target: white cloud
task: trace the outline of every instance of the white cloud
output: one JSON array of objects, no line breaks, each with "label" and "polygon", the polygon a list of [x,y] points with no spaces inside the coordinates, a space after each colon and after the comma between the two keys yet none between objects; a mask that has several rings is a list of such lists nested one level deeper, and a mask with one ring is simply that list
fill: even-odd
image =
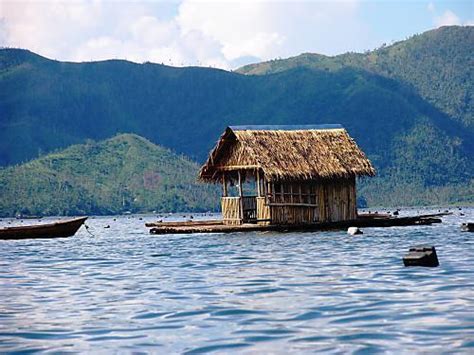
[{"label": "white cloud", "polygon": [[453,25],[460,25],[461,23],[460,19],[459,18],[455,13],[450,10],[446,10],[441,16],[435,16],[434,20],[435,24],[437,27]]},{"label": "white cloud", "polygon": [[333,2],[329,1],[253,1],[249,0],[212,2],[185,0],[172,4],[160,2],[115,2],[95,0],[75,0],[67,2],[56,1],[42,2],[28,1],[24,2],[0,0],[0,45],[26,48],[48,57],[64,60],[81,61],[121,58],[138,62],[151,61],[180,66],[185,65],[216,66],[227,69],[247,58],[266,60],[278,57],[285,57],[309,51],[330,54],[353,50],[363,50],[376,44],[369,41],[368,30],[358,18],[359,4],[358,0]]},{"label": "white cloud", "polygon": [[68,50],[71,44],[76,43],[84,36],[94,29],[101,16],[101,7],[95,2],[88,3],[84,2],[73,2],[69,3],[55,2],[51,3],[37,2],[28,2],[4,1],[2,4],[1,14],[5,24],[6,38],[6,45],[23,47],[35,51],[43,53],[50,56],[57,57],[63,52]]},{"label": "white cloud", "polygon": [[445,10],[441,15],[438,14],[435,6],[433,3],[429,3],[427,9],[432,15],[433,24],[434,24],[436,28],[443,26],[461,25],[468,26],[472,26],[474,23],[472,19],[467,19],[463,22],[459,16],[450,9]]},{"label": "white cloud", "polygon": [[243,1],[234,3],[230,2],[214,3],[209,3],[186,0],[180,5],[177,20],[183,32],[197,31],[201,33],[205,36],[213,39],[222,44],[222,53],[227,60],[233,60],[243,56],[253,55],[259,57],[264,57],[271,52],[273,46],[280,44],[283,36],[273,30],[267,11],[272,3]]},{"label": "white cloud", "polygon": [[436,10],[435,6],[433,2],[430,2],[427,7],[428,11],[432,13],[434,13]]},{"label": "white cloud", "polygon": [[311,1],[306,2],[298,1],[275,2],[263,1],[242,1],[237,2],[227,1],[219,3],[185,0],[180,5],[177,21],[184,32],[191,31],[198,31],[222,44],[222,53],[226,60],[230,61],[247,56],[257,57],[264,60],[280,56],[296,55],[302,52],[313,51],[329,54],[335,54],[343,51],[361,49],[366,43],[368,29],[357,19],[358,1],[330,2]]},{"label": "white cloud", "polygon": [[129,29],[133,36],[133,39],[138,42],[142,42],[147,45],[152,46],[157,43],[166,43],[173,40],[178,35],[179,31],[174,21],[160,21],[156,18],[152,16],[142,16],[132,23]]}]

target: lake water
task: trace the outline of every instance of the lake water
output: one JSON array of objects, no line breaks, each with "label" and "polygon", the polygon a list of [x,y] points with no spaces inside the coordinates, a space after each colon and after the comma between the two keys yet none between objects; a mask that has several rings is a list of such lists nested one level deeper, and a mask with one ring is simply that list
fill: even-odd
[{"label": "lake water", "polygon": [[[73,238],[56,240],[0,241],[0,352],[48,351],[57,352],[128,352],[137,351],[161,353],[208,352],[275,353],[324,351],[329,352],[423,351],[428,352],[454,351],[474,353],[474,233],[460,232],[460,223],[474,220],[474,209],[455,210],[452,216],[444,217],[441,225],[413,227],[366,228],[363,235],[350,236],[343,232],[293,233],[253,233],[151,236],[143,222],[157,220],[156,216],[104,217],[90,219],[86,222],[94,236],[89,235],[83,227]],[[402,258],[409,247],[418,244],[435,245],[441,265],[437,268],[404,268]],[[403,210],[409,215],[419,210]],[[10,220],[3,219],[0,224],[7,225]]]}]

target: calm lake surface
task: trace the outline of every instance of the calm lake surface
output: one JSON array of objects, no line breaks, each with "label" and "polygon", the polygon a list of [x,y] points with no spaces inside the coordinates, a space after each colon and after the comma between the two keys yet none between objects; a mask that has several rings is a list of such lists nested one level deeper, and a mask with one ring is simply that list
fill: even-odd
[{"label": "calm lake surface", "polygon": [[[444,224],[431,226],[364,229],[364,235],[350,236],[343,232],[293,233],[251,233],[150,236],[143,223],[156,220],[157,216],[132,216],[92,218],[86,222],[94,236],[89,235],[83,226],[73,238],[56,240],[0,241],[0,352],[48,351],[55,352],[127,352],[136,351],[166,353],[204,352],[275,353],[324,351],[331,352],[423,351],[428,352],[452,351],[474,353],[474,233],[460,232],[460,223],[474,220],[474,208],[456,209],[453,216],[443,217]],[[441,265],[437,268],[404,268],[402,258],[409,247],[418,244],[435,245]],[[438,212],[438,209],[418,210],[402,210],[402,214]],[[3,219],[0,225],[20,222]]]}]

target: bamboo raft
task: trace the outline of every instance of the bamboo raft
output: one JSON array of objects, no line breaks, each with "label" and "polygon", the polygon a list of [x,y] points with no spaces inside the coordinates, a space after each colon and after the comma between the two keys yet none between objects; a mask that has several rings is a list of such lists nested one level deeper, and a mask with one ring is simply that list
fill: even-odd
[{"label": "bamboo raft", "polygon": [[238,225],[234,225],[224,224],[222,220],[187,221],[165,222],[147,223],[146,226],[150,228],[150,233],[155,235],[176,234],[213,233],[257,232],[275,231],[278,232],[310,232],[346,229],[350,227],[389,227],[430,225],[443,222],[439,217],[453,214],[451,213],[438,213],[404,217],[392,217],[387,215],[377,214],[359,214],[357,219],[353,220],[337,222],[324,222],[311,224],[271,225],[253,223],[246,223]]}]

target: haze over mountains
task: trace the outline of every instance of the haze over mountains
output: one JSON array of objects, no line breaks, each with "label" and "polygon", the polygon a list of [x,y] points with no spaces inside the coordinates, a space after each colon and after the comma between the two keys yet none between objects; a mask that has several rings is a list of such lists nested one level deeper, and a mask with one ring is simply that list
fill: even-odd
[{"label": "haze over mountains", "polygon": [[443,27],[364,54],[351,53],[334,57],[306,54],[293,58],[246,66],[234,72],[198,67],[176,68],[150,63],[138,64],[116,60],[87,63],[71,63],[52,61],[25,50],[13,49],[0,49],[0,164],[4,166],[26,161],[56,149],[83,142],[87,139],[102,140],[119,133],[131,132],[202,162],[226,125],[249,124],[297,124],[340,123],[349,131],[376,166],[379,177],[363,183],[361,191],[370,204],[414,204],[474,202],[474,142],[473,71],[474,27]]}]

